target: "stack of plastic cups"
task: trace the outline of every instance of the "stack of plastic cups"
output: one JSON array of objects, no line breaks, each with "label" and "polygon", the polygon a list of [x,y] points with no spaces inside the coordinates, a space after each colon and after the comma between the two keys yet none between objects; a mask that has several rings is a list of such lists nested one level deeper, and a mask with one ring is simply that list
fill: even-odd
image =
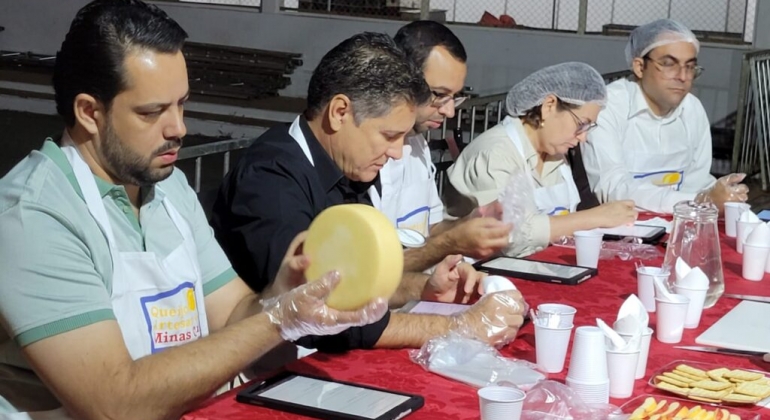
[{"label": "stack of plastic cups", "polygon": [[585,403],[594,404],[605,404],[609,402],[609,381],[604,333],[598,327],[588,326],[583,326],[576,329],[571,358],[566,383]]}]

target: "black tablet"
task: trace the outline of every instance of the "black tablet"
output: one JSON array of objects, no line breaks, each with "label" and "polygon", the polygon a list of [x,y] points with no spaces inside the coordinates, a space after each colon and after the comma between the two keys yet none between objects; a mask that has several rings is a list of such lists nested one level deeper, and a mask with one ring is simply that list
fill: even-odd
[{"label": "black tablet", "polygon": [[503,256],[499,256],[475,263],[474,266],[477,270],[493,274],[529,280],[555,283],[569,285],[576,285],[585,281],[598,273],[597,269],[593,268],[554,263],[518,258]]},{"label": "black tablet", "polygon": [[321,419],[364,420],[390,420],[401,419],[423,406],[424,400],[421,396],[413,395],[347,382],[286,371],[264,381],[259,381],[239,392],[236,398],[238,402],[260,406]]},{"label": "black tablet", "polygon": [[625,226],[614,228],[596,229],[604,233],[604,240],[621,240],[628,237],[638,238],[642,240],[643,243],[654,244],[660,241],[666,232],[664,227],[638,224],[639,225]]}]

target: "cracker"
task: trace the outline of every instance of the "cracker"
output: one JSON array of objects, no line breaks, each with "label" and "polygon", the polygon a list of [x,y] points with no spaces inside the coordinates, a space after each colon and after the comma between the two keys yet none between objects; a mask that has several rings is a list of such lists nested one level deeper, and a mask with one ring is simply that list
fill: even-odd
[{"label": "cracker", "polygon": [[690,390],[688,388],[680,387],[677,386],[666,382],[659,382],[657,385],[658,388],[671,392],[685,396],[689,394]]},{"label": "cracker", "polygon": [[714,369],[706,372],[708,377],[715,381],[725,382],[729,383],[730,381],[722,376],[726,373],[731,371],[730,370],[726,368],[720,368],[718,369]]},{"label": "cracker", "polygon": [[681,375],[677,373],[671,372],[664,372],[662,375],[684,383],[688,384],[697,381],[689,377]]},{"label": "cracker", "polygon": [[685,364],[680,364],[674,369],[699,377],[706,378],[708,377],[705,371],[689,366]]},{"label": "cracker", "polygon": [[689,395],[688,398],[694,400],[703,402],[714,403],[718,403],[722,402],[722,399],[713,399]]},{"label": "cracker", "polygon": [[709,378],[709,377],[705,375],[704,376],[700,376],[693,374],[680,370],[677,369],[672,372],[674,373],[681,376],[689,378],[695,381],[706,380],[710,379]]},{"label": "cracker", "polygon": [[761,400],[761,398],[736,393],[732,393],[723,397],[722,400],[724,402],[736,403],[747,404],[755,403]]},{"label": "cracker", "polygon": [[667,376],[663,376],[660,375],[656,376],[656,380],[658,380],[658,382],[666,382],[675,386],[683,388],[687,388],[689,387],[688,383],[680,381],[674,378]]},{"label": "cracker", "polygon": [[759,383],[749,382],[744,382],[739,384],[735,390],[735,392],[740,394],[763,398],[770,394],[770,386],[764,385]]},{"label": "cracker", "polygon": [[726,390],[714,391],[701,388],[693,388],[689,390],[688,397],[693,398],[693,397],[704,398],[715,400],[720,400],[732,392],[730,390]]},{"label": "cracker", "polygon": [[729,372],[724,374],[723,376],[729,379],[734,379],[742,381],[753,381],[758,380],[764,378],[763,374],[756,372],[750,372],[742,370],[732,370]]},{"label": "cracker", "polygon": [[722,382],[710,380],[701,380],[703,381],[693,382],[688,385],[694,388],[701,388],[706,390],[715,391],[721,391],[732,387],[733,386],[729,383]]}]

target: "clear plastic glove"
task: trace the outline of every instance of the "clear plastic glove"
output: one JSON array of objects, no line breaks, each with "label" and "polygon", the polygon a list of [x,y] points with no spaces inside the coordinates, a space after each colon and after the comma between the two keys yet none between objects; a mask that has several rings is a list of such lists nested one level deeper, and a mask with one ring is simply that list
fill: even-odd
[{"label": "clear plastic glove", "polygon": [[339,282],[339,273],[331,272],[318,281],[300,286],[288,292],[274,298],[262,301],[263,312],[267,314],[271,322],[278,326],[281,337],[287,341],[295,341],[303,336],[314,335],[320,336],[337,334],[351,327],[361,326],[373,323],[381,319],[388,310],[387,300],[380,298],[375,299],[363,307],[355,311],[339,311],[328,307],[325,302],[327,297]]},{"label": "clear plastic glove", "polygon": [[746,185],[741,183],[747,174],[739,173],[733,173],[719,178],[711,189],[701,192],[696,198],[696,202],[705,202],[709,201],[716,205],[721,214],[724,209],[724,203],[729,202],[747,202],[749,189]]},{"label": "clear plastic glove", "polygon": [[468,310],[458,314],[452,315],[450,330],[464,336],[475,338],[499,348],[513,341],[524,320],[524,315],[528,310],[528,306],[519,291],[509,290],[494,293],[486,294]]},{"label": "clear plastic glove", "polygon": [[470,299],[481,295],[481,281],[487,274],[476,271],[471,264],[464,262],[462,255],[450,255],[437,265],[433,273],[426,283],[421,296],[421,300],[428,301],[434,301],[452,303],[468,303]]}]

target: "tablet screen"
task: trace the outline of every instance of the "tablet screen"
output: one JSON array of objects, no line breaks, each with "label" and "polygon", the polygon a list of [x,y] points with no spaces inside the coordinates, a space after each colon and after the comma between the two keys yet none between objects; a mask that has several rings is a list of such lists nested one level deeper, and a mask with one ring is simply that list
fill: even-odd
[{"label": "tablet screen", "polygon": [[624,226],[613,228],[609,228],[595,229],[607,235],[613,235],[623,237],[628,237],[649,238],[660,232],[662,228],[657,226],[637,225],[632,226]]},{"label": "tablet screen", "polygon": [[301,376],[293,376],[263,391],[255,393],[258,397],[314,408],[374,419],[379,417],[410,399],[408,396],[396,394],[329,381]]},{"label": "tablet screen", "polygon": [[553,264],[543,262],[512,258],[501,257],[488,261],[481,266],[485,268],[509,271],[523,273],[528,273],[537,274],[559,278],[571,278],[579,275],[585,272],[586,268],[581,267]]}]

